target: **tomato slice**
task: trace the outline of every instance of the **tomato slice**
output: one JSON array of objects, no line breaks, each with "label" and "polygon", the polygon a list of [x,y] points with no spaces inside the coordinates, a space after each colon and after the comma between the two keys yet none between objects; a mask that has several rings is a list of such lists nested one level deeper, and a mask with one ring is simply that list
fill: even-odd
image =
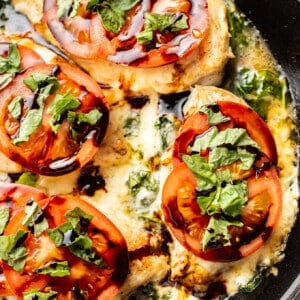
[{"label": "tomato slice", "polygon": [[[162,194],[163,202],[162,206],[166,222],[175,236],[185,247],[196,255],[211,261],[229,261],[236,260],[251,254],[261,247],[269,237],[281,214],[282,192],[276,168],[277,158],[276,146],[272,134],[263,120],[251,109],[239,103],[220,101],[212,108],[214,112],[220,111],[222,115],[230,119],[217,125],[219,132],[231,128],[244,128],[250,138],[259,145],[260,153],[256,154],[252,167],[248,168],[241,168],[241,162],[237,161],[216,167],[212,172],[225,171],[230,173],[230,184],[236,184],[240,182],[246,183],[247,189],[247,198],[240,211],[238,217],[224,213],[217,203],[213,203],[212,214],[207,210],[201,211],[200,206],[197,202],[197,185],[195,175],[182,160],[182,154],[193,155],[191,148],[197,137],[208,132],[211,127],[206,113],[200,111],[193,115],[189,116],[184,120],[174,144],[173,153],[173,163],[174,169],[168,177],[165,183]],[[206,149],[202,149],[198,155],[207,161],[211,150],[208,144]],[[207,170],[196,170],[206,178],[214,175],[207,175]],[[211,195],[211,190],[203,188],[198,192],[202,191]],[[226,180],[219,184],[227,185]],[[199,201],[212,201],[207,198]],[[211,187],[217,189],[216,184]],[[218,192],[223,188],[219,186]]]},{"label": "tomato slice", "polygon": [[[186,165],[185,163],[181,163],[171,172],[166,181],[163,189],[162,198],[162,208],[166,223],[174,235],[183,246],[196,255],[206,260],[223,262],[238,260],[251,254],[264,245],[265,241],[268,239],[280,216],[282,207],[282,193],[277,172],[275,167],[260,172],[259,176],[250,176],[247,181],[248,189],[248,201],[246,205],[243,209],[241,218],[244,225],[241,229],[235,230],[230,230],[231,235],[233,240],[239,242],[233,242],[231,246],[202,249],[202,241],[204,234],[209,222],[210,216],[202,214],[196,201],[196,180],[194,175]],[[257,218],[253,220],[253,214]],[[193,192],[187,192],[188,189]],[[185,192],[185,196],[181,195]]]},{"label": "tomato slice", "polygon": [[[9,158],[35,173],[52,176],[68,173],[84,165],[91,159],[98,149],[101,142],[104,137],[108,123],[108,111],[107,104],[101,89],[95,81],[82,71],[66,64],[53,65],[45,64],[40,64],[29,68],[21,74],[17,75],[9,86],[0,92],[0,149]],[[56,76],[59,87],[57,91],[48,95],[44,101],[44,107],[40,106],[37,93],[24,84],[24,80],[37,75]],[[79,118],[72,125],[68,118],[69,110],[63,111],[56,120],[56,124],[51,121],[59,107],[52,111],[50,109],[57,96],[70,95],[78,101],[77,108],[71,111]],[[27,130],[29,124],[36,123],[35,119],[41,110],[41,118],[27,138],[20,142],[15,142],[22,132],[22,123],[31,112],[35,117],[31,119],[31,123],[27,121]],[[8,107],[16,97],[21,97],[22,108],[19,116],[14,116]],[[93,111],[98,113],[98,118],[91,123],[79,119],[80,114],[86,116]],[[58,125],[58,130],[54,129],[54,125]]]},{"label": "tomato slice", "polygon": [[[173,3],[160,0],[156,1],[143,0],[137,1],[135,5],[127,10],[124,10],[124,23],[119,30],[107,29],[98,12],[92,11],[87,8],[90,1],[81,1],[80,5],[77,10],[75,7],[70,7],[60,17],[61,11],[59,1],[55,0],[46,0],[44,3],[43,13],[44,19],[54,37],[59,43],[61,47],[74,57],[86,59],[92,59],[103,58],[116,63],[140,67],[155,67],[175,62],[180,59],[188,55],[199,46],[205,35],[208,23],[207,4],[206,0],[196,1],[176,1]],[[168,14],[173,14],[176,20],[180,14],[184,14],[187,18],[187,25],[175,30],[168,28],[159,32],[159,27],[153,31],[153,39],[146,45],[139,43],[136,36],[145,29],[145,13]],[[105,4],[99,3],[98,6],[106,10],[105,14],[111,14],[112,17],[115,12],[111,9],[109,4]],[[120,13],[117,22],[122,17]]]},{"label": "tomato slice", "polygon": [[[234,127],[239,128],[244,128],[252,139],[257,142],[260,147],[262,153],[275,165],[277,164],[277,153],[275,141],[270,130],[264,121],[254,110],[239,103],[226,101],[218,101],[217,104],[223,115],[232,119],[225,123],[218,125],[219,130],[223,130]],[[200,135],[210,128],[206,113],[199,112],[188,117],[184,120],[180,130],[180,132],[174,143],[173,154],[173,165],[176,166],[182,162],[181,158],[182,154],[188,154],[188,147],[195,139],[197,135]]]},{"label": "tomato slice", "polygon": [[[110,299],[117,294],[127,275],[128,271],[128,255],[126,241],[120,232],[111,221],[95,208],[83,200],[76,196],[55,196],[48,198],[43,198],[39,191],[33,188],[29,188],[14,184],[8,184],[2,188],[12,201],[16,203],[17,210],[11,217],[5,229],[4,235],[14,234],[21,229],[28,232],[25,243],[27,249],[26,262],[22,273],[17,272],[10,266],[6,262],[2,262],[3,266],[3,274],[10,288],[7,292],[13,291],[13,295],[22,296],[22,292],[33,290],[45,291],[50,289],[58,293],[58,299],[76,299],[75,294],[81,292],[86,293],[88,299]],[[93,248],[96,252],[104,261],[104,266],[100,266],[80,259],[71,252],[68,247],[56,247],[54,243],[45,230],[39,236],[35,236],[27,227],[22,224],[25,216],[24,208],[20,210],[19,203],[23,203],[26,198],[35,200],[41,208],[50,228],[55,228],[67,222],[65,215],[75,208],[79,208],[86,214],[93,217],[91,221],[86,228],[86,233],[92,242]],[[44,274],[38,274],[34,271],[46,265],[62,261],[68,261],[70,274],[62,277],[52,276]]]}]

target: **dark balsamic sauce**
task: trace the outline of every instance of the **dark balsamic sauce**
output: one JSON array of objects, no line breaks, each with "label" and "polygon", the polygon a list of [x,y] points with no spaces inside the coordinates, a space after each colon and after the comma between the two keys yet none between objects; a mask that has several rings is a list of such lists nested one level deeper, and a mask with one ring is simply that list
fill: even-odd
[{"label": "dark balsamic sauce", "polygon": [[130,105],[133,109],[142,109],[150,100],[148,96],[140,95],[142,96],[128,96],[126,99],[126,100]]},{"label": "dark balsamic sauce", "polygon": [[91,164],[88,164],[82,169],[77,181],[77,186],[80,193],[85,195],[92,196],[94,195],[97,190],[102,190],[106,191],[105,185],[105,181],[100,172],[100,168],[99,166],[95,166]]},{"label": "dark balsamic sauce", "polygon": [[183,106],[187,100],[189,95],[190,95],[190,91],[184,91],[184,92],[169,94],[164,94],[160,95],[159,102],[159,112],[162,113],[175,114],[178,118],[182,120],[183,118]]}]

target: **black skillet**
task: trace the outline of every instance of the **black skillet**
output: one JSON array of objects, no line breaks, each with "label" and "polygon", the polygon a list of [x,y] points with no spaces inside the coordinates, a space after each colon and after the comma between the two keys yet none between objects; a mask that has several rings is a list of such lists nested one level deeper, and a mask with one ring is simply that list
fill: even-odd
[{"label": "black skillet", "polygon": [[[261,33],[288,79],[292,97],[296,105],[298,121],[298,135],[300,126],[300,0],[236,0],[237,7],[245,13]],[[233,297],[233,299],[242,300],[300,300],[300,214],[296,223],[289,237],[284,260],[278,264],[279,273],[277,277],[271,275],[265,279],[254,292],[246,294],[239,294]]]}]

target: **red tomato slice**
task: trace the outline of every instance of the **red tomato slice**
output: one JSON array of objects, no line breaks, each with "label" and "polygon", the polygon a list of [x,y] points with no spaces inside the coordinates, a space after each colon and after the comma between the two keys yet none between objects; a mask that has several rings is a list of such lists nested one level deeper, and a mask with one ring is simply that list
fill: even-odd
[{"label": "red tomato slice", "polygon": [[[58,17],[59,6],[57,0],[46,0],[44,3],[44,19],[53,35],[62,47],[70,54],[75,57],[86,59],[104,58],[116,63],[141,67],[155,67],[175,62],[181,58],[185,57],[198,47],[205,35],[208,23],[207,4],[205,0],[197,1],[177,1],[173,4],[169,2],[159,0],[155,1],[143,0],[138,2],[133,8],[126,12],[125,24],[118,33],[113,33],[105,29],[100,17],[98,13],[89,11],[86,7],[89,1],[83,1],[77,11],[75,16]],[[176,14],[183,13],[188,16],[188,28],[173,32],[154,32],[153,47],[149,47],[149,45],[142,45],[137,42],[136,35],[144,30],[144,16],[146,12],[165,14],[170,13]]]},{"label": "red tomato slice", "polygon": [[[270,130],[262,118],[252,109],[236,102],[222,101],[217,102],[217,103],[223,115],[231,118],[231,121],[218,125],[219,130],[223,130],[234,127],[247,129],[246,130],[248,134],[260,147],[262,152],[273,164],[277,165],[277,153],[275,141]],[[207,115],[203,113],[199,112],[186,118],[183,123],[180,129],[180,133],[174,142],[173,155],[173,165],[176,166],[182,162],[181,155],[184,154],[188,154],[188,147],[194,140],[197,135],[200,135],[209,129],[210,125],[208,123]]]},{"label": "red tomato slice", "polygon": [[[47,175],[51,176],[64,174],[72,171],[86,164],[93,156],[96,152],[105,134],[108,122],[108,110],[106,101],[98,84],[85,73],[77,68],[64,64],[55,65],[39,64],[16,76],[13,81],[7,88],[0,92],[0,149],[9,158],[35,173]],[[54,99],[53,95],[48,96],[46,100],[42,115],[42,121],[29,137],[28,141],[15,144],[13,139],[17,137],[20,129],[20,122],[33,110],[39,107],[35,100],[35,94],[24,84],[23,80],[34,74],[39,74],[56,75],[60,86],[57,93],[64,94],[70,93],[80,102],[80,106],[74,112],[81,113],[87,114],[96,108],[100,112],[101,116],[93,126],[88,123],[76,125],[77,138],[72,137],[72,129],[65,117],[61,122],[58,130],[56,134],[50,124],[51,116],[48,108]],[[23,100],[23,105],[21,117],[17,118],[12,115],[7,108],[16,96],[21,96]]]},{"label": "red tomato slice", "polygon": [[[194,254],[204,259],[212,261],[233,261],[248,256],[264,245],[265,241],[268,239],[280,216],[282,207],[282,193],[278,176],[275,167],[272,167],[268,170],[264,170],[257,176],[252,176],[247,179],[248,189],[248,203],[244,208],[242,214],[242,220],[245,226],[240,230],[231,230],[230,232],[233,240],[239,240],[230,246],[226,246],[202,250],[202,239],[210,218],[208,215],[202,215],[196,201],[196,180],[193,174],[184,163],[182,163],[174,169],[168,177],[164,186],[162,196],[163,201],[162,206],[165,221],[171,231],[181,244]],[[257,219],[252,219],[254,214]]]},{"label": "red tomato slice", "polygon": [[[93,264],[82,260],[70,252],[67,247],[56,247],[45,231],[40,236],[36,237],[22,224],[25,214],[24,210],[19,210],[11,218],[5,230],[4,234],[6,235],[15,233],[20,229],[27,231],[28,235],[25,242],[28,251],[25,265],[22,275],[16,271],[5,262],[3,262],[3,267],[4,275],[14,295],[21,296],[23,292],[35,289],[42,291],[45,289],[50,289],[58,293],[58,299],[74,299],[76,291],[84,291],[88,293],[88,299],[110,299],[117,294],[127,275],[128,271],[128,255],[126,242],[119,230],[116,228],[114,224],[95,208],[86,202],[75,196],[54,196],[50,198],[40,199],[35,200],[40,205],[47,220],[50,228],[54,228],[66,222],[65,214],[76,207],[80,208],[87,214],[93,217],[87,228],[87,234],[93,243],[93,247],[97,254],[102,258],[107,266],[99,267]],[[52,277],[49,275],[34,274],[34,270],[55,261],[68,261],[70,269],[70,275],[62,277]],[[23,186],[11,184],[6,187],[7,190],[18,190],[18,194],[14,192],[13,202],[20,202],[16,197],[20,194],[24,199],[23,190]],[[30,190],[26,190],[27,199],[31,198]],[[38,192],[32,188],[33,198]]]}]

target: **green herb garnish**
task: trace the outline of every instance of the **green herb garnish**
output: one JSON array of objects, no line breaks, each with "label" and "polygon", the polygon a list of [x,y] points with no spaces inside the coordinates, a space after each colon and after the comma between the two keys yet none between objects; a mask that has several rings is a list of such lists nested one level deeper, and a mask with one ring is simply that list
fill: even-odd
[{"label": "green herb garnish", "polygon": [[54,277],[60,277],[69,276],[70,274],[70,270],[69,265],[67,261],[63,261],[59,262],[52,262],[40,268],[35,270],[34,272],[40,274],[45,274]]},{"label": "green herb garnish", "polygon": [[98,12],[101,18],[103,25],[107,31],[109,31],[115,34],[119,33],[124,25],[126,24],[126,13],[136,5],[141,0],[111,0],[107,1],[95,0],[91,0],[87,5],[87,9],[93,11]]},{"label": "green herb garnish", "polygon": [[175,14],[167,13],[169,14],[149,13],[147,12],[145,15],[144,30],[136,35],[137,41],[141,44],[149,44],[153,40],[155,31],[164,32],[176,32],[188,28],[187,17],[184,13],[179,14]]},{"label": "green herb garnish", "polygon": [[23,293],[23,299],[26,300],[53,300],[57,299],[57,292],[53,291],[46,292],[42,292],[37,290],[32,290]]}]

